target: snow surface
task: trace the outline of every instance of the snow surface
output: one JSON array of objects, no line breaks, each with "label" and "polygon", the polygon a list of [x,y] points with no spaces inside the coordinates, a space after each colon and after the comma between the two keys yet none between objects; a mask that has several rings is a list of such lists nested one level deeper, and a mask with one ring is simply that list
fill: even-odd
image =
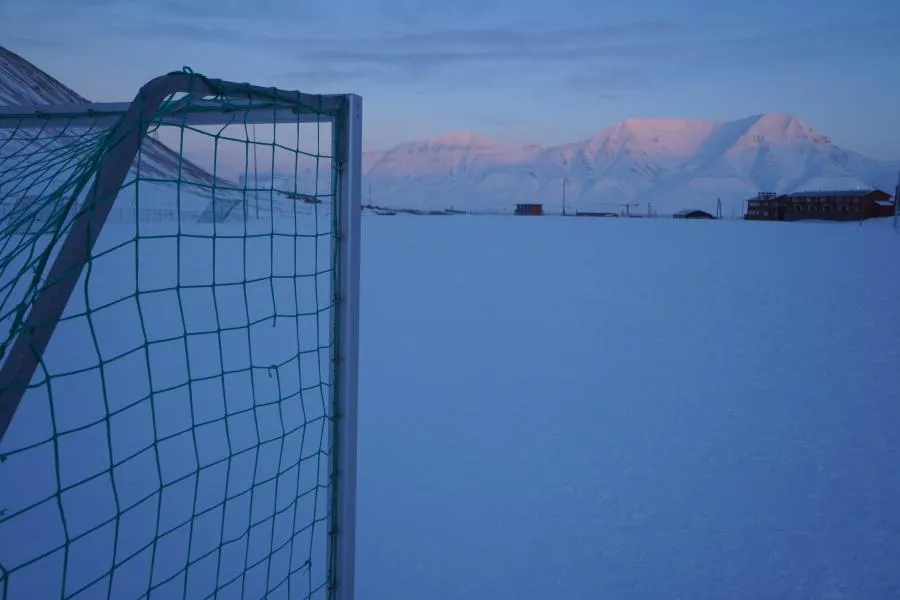
[{"label": "snow surface", "polygon": [[[358,598],[718,598],[887,598],[899,589],[900,442],[896,439],[900,394],[893,371],[900,357],[900,263],[894,260],[900,240],[885,221],[856,224],[493,217],[366,217],[364,221],[360,383]],[[317,544],[299,529],[321,515],[322,471],[286,471],[287,487],[249,485],[278,475],[278,459],[287,465],[322,449],[322,398],[282,402],[280,419],[265,403],[275,397],[269,366],[284,360],[280,382],[289,387],[326,377],[319,364],[291,361],[300,343],[317,342],[296,312],[328,301],[307,288],[298,304],[275,276],[315,270],[313,248],[263,237],[242,242],[243,224],[218,226],[215,268],[209,235],[211,226],[182,222],[181,255],[173,238],[129,243],[97,260],[88,287],[103,353],[120,356],[106,372],[114,407],[101,405],[96,371],[56,380],[53,417],[63,434],[58,459],[47,444],[10,456],[0,469],[0,497],[7,514],[56,490],[55,461],[64,486],[107,470],[111,461],[133,456],[113,474],[95,479],[23,515],[0,522],[0,564],[7,568],[57,546],[63,538],[58,506],[65,508],[70,538],[95,526],[127,506],[119,526],[119,560],[152,542],[156,530],[176,529],[157,546],[152,582],[159,583],[227,539],[217,580],[215,553],[190,568],[188,597],[202,597],[294,534],[293,561],[312,560],[313,570],[291,579],[299,588],[322,581],[323,527],[314,528]],[[50,349],[48,368],[55,373],[96,364],[78,294]],[[69,592],[103,575],[113,555],[112,523],[72,544]],[[35,390],[22,403],[0,453],[43,441],[51,430],[48,398]],[[59,553],[10,578],[10,598],[58,595],[62,564]],[[256,596],[294,567],[283,550],[225,590],[223,597]],[[148,548],[114,574],[115,598],[139,597],[147,590],[151,562]],[[159,340],[151,356],[155,387],[180,386],[147,402],[146,356],[129,352],[146,340]],[[105,248],[129,239],[132,219],[120,218],[104,234]],[[220,349],[235,370],[252,362],[255,372],[222,382]],[[253,233],[293,230],[294,219],[249,225]],[[178,576],[157,589],[158,597],[180,597],[186,583]],[[175,233],[177,222],[140,223],[143,235]],[[139,282],[146,334],[135,321],[134,281]],[[257,283],[221,288],[214,303],[205,286],[249,279]],[[295,222],[327,232],[327,214]],[[232,341],[207,334],[218,322],[236,333]],[[80,597],[105,597],[108,581],[103,579]],[[189,517],[220,502],[228,490],[227,510]],[[183,386],[188,376],[210,378],[190,391]],[[179,281],[202,287],[159,293]],[[162,440],[158,457],[147,449],[154,436]],[[188,330],[199,334],[186,347],[179,336]],[[225,474],[228,443],[236,456]],[[187,548],[187,526],[196,543]]]},{"label": "snow surface", "polygon": [[894,598],[900,589],[900,439],[900,388],[895,369],[900,360],[900,238],[885,221],[856,224],[493,217],[419,218],[366,218],[364,239],[359,469],[359,598],[409,599],[490,598],[741,599]]},{"label": "snow surface", "polygon": [[[199,224],[189,210],[182,221],[166,218],[171,189],[146,184],[124,189],[48,347],[33,383],[51,382],[28,390],[0,447],[0,566],[10,574],[1,598],[74,598],[207,597],[218,589],[222,598],[261,597],[324,597],[330,453],[328,399],[331,302],[331,214],[326,208],[298,206],[298,214],[223,225]],[[26,236],[5,231],[2,278],[4,339],[11,326],[11,309],[31,281],[30,268],[17,279],[31,244],[42,251],[48,240],[36,224]],[[189,207],[209,201],[184,194],[178,204]]]}]

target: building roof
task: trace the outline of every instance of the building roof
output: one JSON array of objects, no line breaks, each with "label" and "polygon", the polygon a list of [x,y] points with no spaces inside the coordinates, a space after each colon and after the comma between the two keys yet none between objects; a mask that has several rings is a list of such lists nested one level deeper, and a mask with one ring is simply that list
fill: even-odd
[{"label": "building roof", "polygon": [[877,189],[853,189],[851,190],[813,190],[793,192],[786,195],[789,197],[844,197],[848,196],[853,197],[860,197],[875,192],[885,193]]},{"label": "building roof", "polygon": [[772,192],[759,192],[752,197],[745,199],[751,201],[769,201],[775,199],[779,194]]},{"label": "building roof", "polygon": [[701,213],[706,214],[711,216],[711,214],[706,211],[699,209],[684,209],[674,213],[675,216],[684,216],[689,215],[695,213]]}]

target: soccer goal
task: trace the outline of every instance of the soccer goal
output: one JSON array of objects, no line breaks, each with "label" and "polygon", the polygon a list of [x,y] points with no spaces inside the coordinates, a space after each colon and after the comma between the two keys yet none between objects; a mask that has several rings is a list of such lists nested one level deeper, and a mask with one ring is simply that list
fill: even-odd
[{"label": "soccer goal", "polygon": [[0,599],[53,598],[354,598],[356,427],[360,232],[361,100],[357,95],[314,95],[216,80],[185,70],[154,79],[140,89],[133,102],[0,108]]}]

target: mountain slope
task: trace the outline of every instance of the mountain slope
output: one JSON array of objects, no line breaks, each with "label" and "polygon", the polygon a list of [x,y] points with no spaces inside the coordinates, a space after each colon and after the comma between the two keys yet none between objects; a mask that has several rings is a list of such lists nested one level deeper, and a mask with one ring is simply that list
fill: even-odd
[{"label": "mountain slope", "polygon": [[[85,103],[89,101],[48,74],[18,55],[0,45],[0,106],[27,105],[39,105],[66,103]],[[200,195],[206,195],[205,190],[215,182],[218,186],[229,185],[225,180],[215,177],[208,172],[153,138],[147,138],[143,144],[141,160],[141,176],[170,180],[180,180],[188,186],[199,185]],[[54,140],[57,145],[66,144],[73,146],[74,137],[70,135],[68,141]]]},{"label": "mountain slope", "polygon": [[687,207],[715,209],[717,198],[738,210],[742,201],[760,191],[786,192],[805,189],[876,187],[890,191],[899,165],[872,159],[838,147],[795,116],[780,114],[762,114],[728,122],[693,119],[630,119],[603,130],[587,140],[546,148],[530,145],[503,145],[472,133],[424,139],[370,155],[364,161],[365,178],[371,189],[371,202],[376,205],[432,208],[509,209],[515,202],[542,201],[550,211],[560,211],[565,183],[568,210],[619,209],[626,203],[646,207],[648,203],[663,214]]},{"label": "mountain slope", "polygon": [[0,106],[26,105],[33,104],[76,103],[88,102],[87,100],[60,82],[56,80],[21,57],[0,45]]}]

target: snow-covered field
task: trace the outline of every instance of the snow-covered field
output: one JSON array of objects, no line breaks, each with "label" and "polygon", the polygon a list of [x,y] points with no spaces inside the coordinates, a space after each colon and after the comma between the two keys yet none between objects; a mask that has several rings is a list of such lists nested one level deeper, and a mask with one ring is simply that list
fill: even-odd
[{"label": "snow-covered field", "polygon": [[399,600],[467,598],[746,599],[894,598],[900,594],[900,438],[900,259],[900,238],[885,221],[849,225],[640,220],[372,217],[365,221],[362,317],[358,597]]},{"label": "snow-covered field", "polygon": [[[900,592],[900,440],[900,382],[894,373],[900,361],[900,237],[886,221],[851,224],[560,218],[367,216],[364,220],[360,386],[358,593],[359,599],[537,598],[700,599],[889,598]],[[38,444],[56,431],[60,442],[10,454],[0,471],[0,521],[0,563],[6,570],[56,548],[61,550],[10,576],[7,599],[58,596],[68,547],[67,592],[92,584],[81,597],[174,597],[241,596],[300,596],[322,585],[327,441],[323,437],[321,339],[313,332],[329,297],[290,276],[323,270],[308,237],[296,243],[253,225],[245,245],[241,227],[223,226],[214,245],[205,226],[183,226],[181,246],[171,236],[125,244],[96,261],[90,290],[96,328],[110,337],[93,341],[68,327],[70,342],[50,348],[55,373],[98,364],[96,347],[105,353],[109,407],[103,404],[98,370],[56,378],[53,405],[39,391],[19,410],[0,453]],[[142,236],[172,235],[175,223],[142,223]],[[83,293],[67,312],[85,330]],[[305,233],[327,232],[328,216],[306,225]],[[115,222],[121,241],[129,238],[126,219]],[[128,359],[140,377],[125,376]]]}]

